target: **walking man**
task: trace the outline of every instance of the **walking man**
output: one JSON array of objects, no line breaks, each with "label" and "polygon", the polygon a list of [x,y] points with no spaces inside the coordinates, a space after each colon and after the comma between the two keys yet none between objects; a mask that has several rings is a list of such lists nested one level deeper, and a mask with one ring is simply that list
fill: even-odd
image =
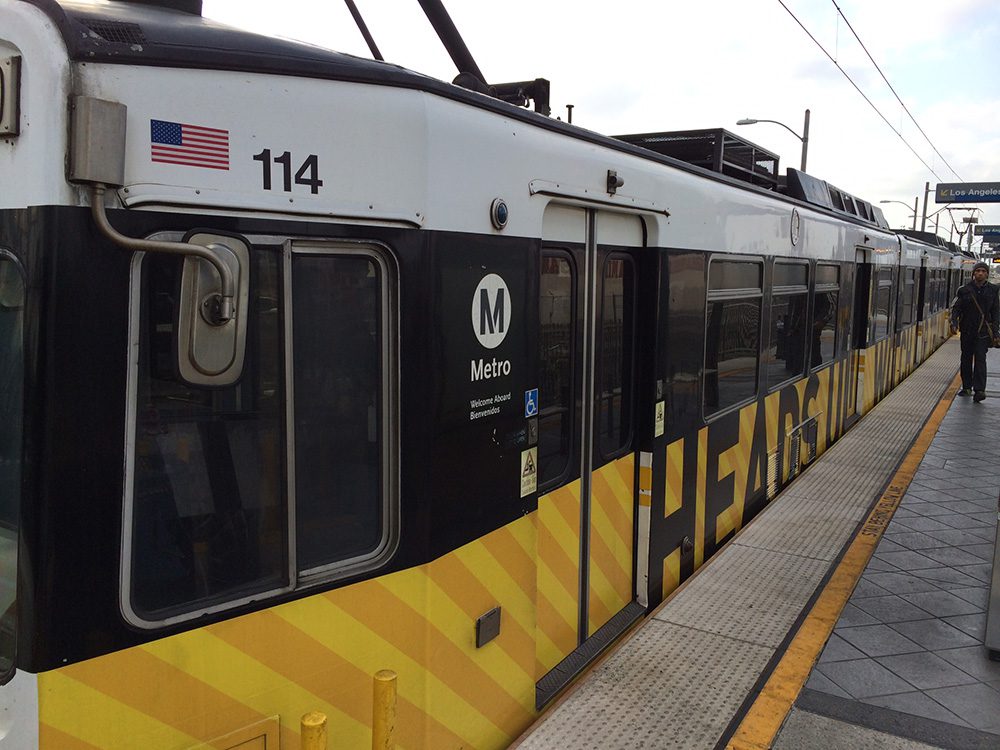
[{"label": "walking man", "polygon": [[986,377],[986,351],[991,346],[1000,346],[1000,299],[997,287],[987,282],[989,267],[985,262],[977,262],[973,268],[972,281],[959,289],[951,310],[951,321],[952,333],[961,332],[961,368],[962,388],[958,395],[967,396],[974,392],[974,402],[985,400]]}]

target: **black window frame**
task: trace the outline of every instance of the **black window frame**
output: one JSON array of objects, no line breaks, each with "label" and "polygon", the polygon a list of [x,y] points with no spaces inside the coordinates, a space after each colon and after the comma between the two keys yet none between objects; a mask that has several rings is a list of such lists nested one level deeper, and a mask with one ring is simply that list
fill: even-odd
[{"label": "black window frame", "polygon": [[[753,402],[759,397],[761,390],[760,366],[761,362],[761,347],[763,332],[763,315],[765,259],[760,256],[751,256],[720,254],[710,256],[706,265],[705,276],[706,299],[703,321],[703,351],[701,361],[701,410],[703,421],[709,422]],[[710,412],[706,403],[706,380],[707,372],[708,334],[707,329],[710,317],[710,307],[713,302],[734,300],[755,298],[758,302],[757,331],[757,342],[755,360],[755,386],[752,394],[731,404],[721,406]],[[711,289],[711,271],[714,263],[731,262],[757,265],[759,287]]]},{"label": "black window frame", "polygon": [[[816,341],[810,341],[810,372],[815,372],[836,361],[839,353],[842,335],[842,329],[840,313],[842,283],[842,269],[840,263],[817,262],[813,278],[813,285],[810,302],[810,330],[814,330],[816,322],[816,302],[819,294],[836,293],[836,303],[833,307],[832,318],[834,325],[834,338],[832,356],[828,359],[823,359],[816,365],[811,364],[815,357],[812,347]],[[820,281],[820,269],[832,269],[837,280],[836,284]]]},{"label": "black window frame", "polygon": [[[568,436],[568,445],[564,467],[559,474],[539,483],[537,488],[539,496],[566,483],[575,471],[573,459],[576,451],[578,426],[577,402],[578,374],[577,362],[579,326],[578,315],[579,289],[579,274],[575,256],[568,248],[556,245],[547,245],[542,248],[540,258],[543,262],[546,258],[564,260],[568,263],[570,275],[570,322],[569,345],[569,399],[563,431]],[[539,448],[541,444],[542,420],[546,417],[543,413],[542,400],[545,396],[540,382],[539,399]],[[544,344],[541,334],[541,321],[539,321],[539,348]],[[538,462],[540,479],[543,456],[539,453]],[[543,365],[543,354],[539,351],[539,368]],[[541,294],[541,284],[538,293]]]},{"label": "black window frame", "polygon": [[[803,319],[802,342],[802,364],[798,372],[772,384],[768,376],[770,371],[769,362],[764,356],[770,352],[772,342],[770,337],[774,330],[773,321],[775,307],[774,296],[789,297],[800,295],[804,297],[803,317],[809,319],[810,286],[813,276],[809,262],[803,259],[785,258],[774,258],[772,265],[772,282],[770,290],[770,303],[768,307],[770,314],[767,347],[760,346],[759,369],[763,372],[765,384],[765,393],[770,394],[805,376],[807,369],[808,327]],[[776,276],[775,270],[778,265],[792,265],[805,267],[806,277],[804,285],[778,285],[773,282]]]},{"label": "black window frame", "polygon": [[[259,252],[276,253],[279,272],[277,290],[284,298],[273,301],[279,316],[277,351],[266,353],[283,358],[282,409],[283,446],[277,448],[284,461],[277,501],[285,513],[284,534],[280,540],[283,577],[277,584],[254,588],[250,594],[244,589],[183,601],[150,612],[133,604],[132,581],[136,457],[134,449],[127,453],[119,591],[121,612],[128,623],[142,630],[157,630],[294,592],[318,588],[336,581],[377,570],[391,559],[399,545],[400,516],[399,497],[399,421],[398,266],[390,246],[374,240],[332,239],[278,239],[268,236],[251,240],[251,259]],[[375,428],[380,431],[379,470],[384,523],[379,547],[368,554],[309,568],[299,568],[295,545],[295,391],[292,374],[294,322],[292,314],[292,263],[295,255],[311,255],[320,257],[365,256],[378,265],[381,275],[377,291],[379,310],[379,389],[382,395],[382,410]],[[134,355],[130,358],[128,375],[129,411],[126,421],[126,445],[134,445],[138,423],[138,404],[140,309],[150,303],[143,273],[144,262],[154,256],[137,252],[132,259],[129,338]]]},{"label": "black window frame", "polygon": [[[638,310],[638,268],[635,258],[627,252],[612,250],[606,254],[601,265],[597,298],[597,319],[595,323],[595,354],[597,358],[594,376],[594,427],[593,442],[595,458],[601,461],[610,461],[629,453],[635,440],[636,421],[635,393],[636,385],[638,332],[637,320]],[[627,424],[623,439],[615,449],[604,450],[603,437],[600,426],[601,418],[602,380],[604,374],[605,340],[601,332],[604,319],[605,287],[607,269],[610,261],[623,261],[631,270],[632,286],[630,303],[627,310],[623,307],[623,326],[628,327],[629,336],[623,336],[622,341],[628,371],[622,380],[622,422]]]}]

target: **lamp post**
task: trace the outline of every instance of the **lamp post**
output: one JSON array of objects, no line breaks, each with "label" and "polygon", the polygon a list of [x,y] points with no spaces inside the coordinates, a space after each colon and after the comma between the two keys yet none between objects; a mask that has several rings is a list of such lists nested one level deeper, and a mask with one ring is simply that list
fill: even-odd
[{"label": "lamp post", "polygon": [[801,165],[800,170],[806,172],[808,142],[809,136],[810,110],[806,108],[804,116],[804,123],[802,135],[800,135],[790,127],[781,122],[775,120],[765,119],[745,118],[737,121],[736,125],[750,125],[760,123],[771,123],[780,125],[790,132],[802,142],[801,159]]},{"label": "lamp post", "polygon": [[[912,229],[916,231],[916,224],[919,202],[919,195],[915,200],[913,208],[913,216],[912,214],[913,222]],[[905,206],[908,210],[910,207],[908,203],[896,200],[880,200],[879,204],[897,203]]]}]

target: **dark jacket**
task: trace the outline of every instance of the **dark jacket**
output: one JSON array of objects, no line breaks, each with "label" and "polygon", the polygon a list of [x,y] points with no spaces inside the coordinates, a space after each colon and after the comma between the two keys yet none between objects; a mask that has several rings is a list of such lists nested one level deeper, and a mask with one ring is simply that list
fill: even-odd
[{"label": "dark jacket", "polygon": [[951,310],[951,325],[959,329],[963,337],[983,337],[997,339],[1000,335],[1000,293],[997,286],[987,282],[981,287],[977,287],[974,282],[970,282],[959,289]]}]

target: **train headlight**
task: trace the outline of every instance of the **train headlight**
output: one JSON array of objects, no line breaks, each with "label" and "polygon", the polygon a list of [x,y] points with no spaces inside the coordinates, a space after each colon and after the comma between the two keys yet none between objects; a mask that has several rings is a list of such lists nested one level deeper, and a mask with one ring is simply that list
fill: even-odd
[{"label": "train headlight", "polygon": [[504,199],[498,197],[493,200],[490,209],[490,215],[491,221],[494,227],[499,230],[504,229],[508,221],[509,215],[509,209]]}]

